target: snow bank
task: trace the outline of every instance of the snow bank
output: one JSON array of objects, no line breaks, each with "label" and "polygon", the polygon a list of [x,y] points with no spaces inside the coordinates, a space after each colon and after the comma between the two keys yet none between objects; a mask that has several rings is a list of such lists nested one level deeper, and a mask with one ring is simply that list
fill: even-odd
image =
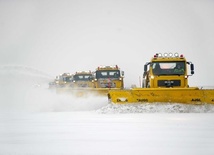
[{"label": "snow bank", "polygon": [[147,103],[143,104],[120,104],[122,105],[114,104],[110,104],[96,111],[99,113],[105,114],[109,114],[130,113],[213,113],[214,111],[214,105],[209,104],[199,105],[190,105],[175,103],[174,104],[170,103]]}]

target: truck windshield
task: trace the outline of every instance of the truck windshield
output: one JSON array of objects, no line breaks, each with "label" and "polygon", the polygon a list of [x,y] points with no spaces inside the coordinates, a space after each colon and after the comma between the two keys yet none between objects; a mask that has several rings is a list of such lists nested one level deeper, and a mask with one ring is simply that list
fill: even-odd
[{"label": "truck windshield", "polygon": [[70,82],[71,82],[72,78],[69,76],[67,77],[63,77],[63,81]]},{"label": "truck windshield", "polygon": [[176,61],[178,62],[172,61],[174,62],[154,62],[150,65],[152,65],[152,71],[154,75],[184,75],[185,73],[186,68],[185,67],[185,62],[181,61]]},{"label": "truck windshield", "polygon": [[96,71],[96,77],[97,79],[104,78],[119,78],[120,76],[120,71],[118,70],[105,70],[103,71]]},{"label": "truck windshield", "polygon": [[93,75],[84,74],[80,74],[82,75],[75,75],[73,76],[73,80],[78,81],[88,81],[93,79],[92,76]]}]

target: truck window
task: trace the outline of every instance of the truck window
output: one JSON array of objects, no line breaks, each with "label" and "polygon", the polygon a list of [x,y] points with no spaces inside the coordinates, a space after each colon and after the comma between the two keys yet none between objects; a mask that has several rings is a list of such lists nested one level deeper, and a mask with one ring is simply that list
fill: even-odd
[{"label": "truck window", "polygon": [[77,81],[87,81],[92,79],[92,75],[74,75],[74,80]]},{"label": "truck window", "polygon": [[97,79],[102,78],[119,78],[120,76],[120,71],[118,70],[113,70],[115,71],[109,70],[105,71],[107,70],[103,71],[97,71],[96,73],[96,77]]},{"label": "truck window", "polygon": [[[152,63],[152,70],[154,75],[175,75],[179,74],[180,75],[184,75],[185,71],[185,62],[179,61],[177,62],[156,62]],[[179,70],[180,68],[178,70],[178,66],[179,66],[183,69]]]}]

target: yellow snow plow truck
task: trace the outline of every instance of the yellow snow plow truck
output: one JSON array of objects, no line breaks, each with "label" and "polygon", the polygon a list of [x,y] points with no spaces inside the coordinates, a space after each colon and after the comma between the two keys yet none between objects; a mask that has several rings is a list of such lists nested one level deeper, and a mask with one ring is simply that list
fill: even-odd
[{"label": "yellow snow plow truck", "polygon": [[103,88],[112,89],[110,88],[123,89],[124,87],[124,82],[123,80],[124,76],[124,72],[119,70],[121,69],[116,65],[114,66],[101,66],[97,67],[96,71],[95,72],[95,88]]},{"label": "yellow snow plow truck", "polygon": [[60,88],[69,87],[71,83],[72,79],[72,75],[69,73],[65,73],[61,74],[57,76],[56,77],[53,82],[50,82],[49,84],[49,88]]},{"label": "yellow snow plow truck", "polygon": [[75,88],[92,88],[96,87],[94,85],[94,79],[93,75],[91,71],[79,71],[77,72],[73,75],[72,82],[70,85],[70,87]]},{"label": "yellow snow plow truck", "polygon": [[83,96],[83,95],[88,93],[95,88],[94,81],[94,77],[92,72],[90,71],[78,71],[71,75],[70,81],[67,87],[56,87],[58,88],[57,91],[58,94],[65,94],[63,93],[70,94],[76,96]]},{"label": "yellow snow plow truck", "polygon": [[124,89],[124,71],[121,71],[119,67],[116,65],[112,65],[114,66],[99,66],[97,67],[95,72],[94,73],[94,84],[95,88],[92,90],[94,90],[100,94],[105,95],[107,95],[110,89],[111,90],[119,90]]},{"label": "yellow snow plow truck", "polygon": [[[124,90],[110,90],[108,94],[108,98],[110,102],[115,103],[121,104],[126,103],[158,103],[162,102],[167,103],[174,103],[197,104],[204,104],[206,103],[210,104],[214,104],[214,89],[200,89],[197,87],[189,87],[188,82],[188,77],[194,74],[194,65],[190,62],[185,59],[183,55],[169,53],[165,53],[164,55],[160,54],[156,54],[152,57],[151,61],[146,63],[144,66],[144,71],[142,84],[142,88],[135,88]],[[192,74],[188,75],[188,73],[189,72]],[[190,69],[190,71],[187,70]]]}]

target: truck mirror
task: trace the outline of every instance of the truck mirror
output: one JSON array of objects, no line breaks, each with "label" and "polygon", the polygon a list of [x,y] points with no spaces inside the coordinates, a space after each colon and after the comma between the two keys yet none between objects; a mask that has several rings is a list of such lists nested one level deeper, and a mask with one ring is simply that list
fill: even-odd
[{"label": "truck mirror", "polygon": [[194,64],[191,64],[190,67],[191,70],[191,74],[194,74]]},{"label": "truck mirror", "polygon": [[194,74],[194,70],[191,70],[191,74]]},{"label": "truck mirror", "polygon": [[147,65],[144,65],[144,72],[147,72]]},{"label": "truck mirror", "polygon": [[194,64],[191,64],[190,67],[193,72],[194,70]]},{"label": "truck mirror", "polygon": [[124,71],[121,71],[122,76],[124,76]]}]

